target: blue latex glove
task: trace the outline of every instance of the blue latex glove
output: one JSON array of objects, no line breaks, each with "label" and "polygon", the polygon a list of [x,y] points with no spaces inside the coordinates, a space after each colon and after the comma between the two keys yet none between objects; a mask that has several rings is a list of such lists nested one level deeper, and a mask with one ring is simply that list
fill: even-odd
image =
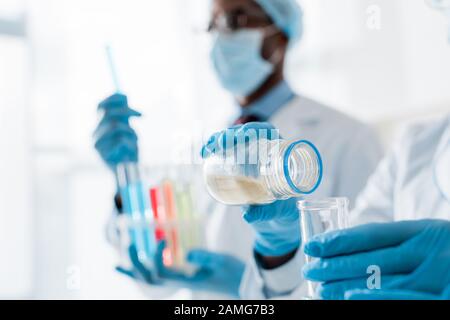
[{"label": "blue latex glove", "polygon": [[202,146],[201,155],[204,159],[216,153],[221,153],[228,148],[237,147],[238,142],[246,141],[250,143],[250,139],[258,138],[262,135],[269,140],[275,140],[281,138],[277,129],[269,123],[265,122],[250,122],[242,125],[236,125],[224,130],[215,133],[211,136],[206,144]]},{"label": "blue latex glove", "polygon": [[448,287],[442,295],[435,295],[421,292],[404,290],[367,290],[369,289],[361,290],[356,289],[345,292],[345,298],[348,300],[450,300],[450,287]]},{"label": "blue latex glove", "polygon": [[103,116],[94,133],[95,147],[101,157],[107,164],[110,168],[114,168],[118,163],[125,162],[137,162],[138,156],[137,136],[135,132],[130,126],[129,121],[130,117],[141,116],[141,114],[128,106],[127,96],[120,94],[114,94],[103,101],[98,105],[98,110],[103,112]]},{"label": "blue latex glove", "polygon": [[381,273],[381,290],[404,290],[439,296],[450,283],[450,221],[442,220],[418,220],[387,223],[362,225],[354,228],[326,233],[313,237],[305,246],[305,253],[311,256],[321,258],[304,266],[303,273],[306,278],[315,281],[323,282],[318,289],[318,295],[325,299],[342,299],[346,291],[356,289],[367,289],[367,280],[370,275],[367,271],[368,266],[379,266]]},{"label": "blue latex glove", "polygon": [[241,261],[233,256],[215,253],[200,249],[192,250],[188,253],[187,261],[199,268],[194,274],[188,276],[171,270],[165,267],[162,262],[162,254],[165,244],[164,242],[159,242],[156,258],[156,265],[158,277],[155,277],[155,271],[149,270],[142,264],[137,255],[136,248],[132,245],[129,249],[129,256],[134,269],[129,270],[119,267],[115,268],[120,272],[145,283],[156,286],[163,286],[175,288],[187,288],[196,291],[202,291],[215,292],[225,294],[235,298],[239,298],[239,288],[242,276],[246,265]]},{"label": "blue latex glove", "polygon": [[277,201],[267,205],[254,205],[243,208],[243,217],[253,228],[256,232],[256,238],[254,248],[256,252],[263,256],[281,256],[289,253],[297,249],[300,245],[300,229],[299,214],[296,205],[298,199],[292,198],[287,200]]},{"label": "blue latex glove", "polygon": [[[289,253],[297,249],[300,243],[300,231],[298,210],[296,206],[298,199],[293,198],[283,201],[276,201],[267,205],[253,205],[243,207],[243,217],[253,228],[256,232],[255,251],[263,256],[281,256]],[[270,123],[256,122],[251,122],[246,124],[235,126],[212,135],[207,144],[203,146],[201,154],[204,159],[215,153],[221,154],[227,148],[233,147],[237,148],[239,142],[247,141],[251,138],[258,139],[261,135],[270,140],[281,139],[278,132]],[[256,135],[248,134],[250,130],[256,130]],[[268,130],[264,134],[259,130]],[[248,138],[246,141],[244,137]]]}]

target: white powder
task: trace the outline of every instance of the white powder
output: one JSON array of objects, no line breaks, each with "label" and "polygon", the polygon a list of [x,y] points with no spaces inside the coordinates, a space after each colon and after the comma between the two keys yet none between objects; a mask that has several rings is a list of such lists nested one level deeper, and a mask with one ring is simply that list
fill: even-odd
[{"label": "white powder", "polygon": [[257,204],[268,203],[275,200],[271,192],[267,188],[263,181],[247,177],[237,176],[211,175],[207,175],[206,181],[210,194],[217,200],[223,203],[231,205],[250,204]]}]

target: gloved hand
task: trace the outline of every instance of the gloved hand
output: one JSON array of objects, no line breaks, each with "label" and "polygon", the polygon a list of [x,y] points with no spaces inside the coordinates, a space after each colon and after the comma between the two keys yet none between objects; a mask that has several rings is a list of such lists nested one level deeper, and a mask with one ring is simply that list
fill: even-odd
[{"label": "gloved hand", "polygon": [[246,142],[250,142],[250,139],[254,139],[265,138],[269,140],[275,140],[281,138],[277,129],[269,123],[265,122],[250,122],[242,125],[236,125],[224,130],[215,133],[211,136],[206,144],[202,146],[201,154],[202,158],[206,158],[212,155],[212,154],[221,153],[228,148],[239,147],[238,143]]},{"label": "gloved hand", "polygon": [[282,256],[296,250],[300,244],[300,227],[298,210],[296,206],[298,199],[292,198],[287,200],[279,200],[267,205],[254,205],[243,208],[243,217],[253,228],[256,232],[256,238],[254,248],[256,252],[263,256]]},{"label": "gloved hand", "polygon": [[416,291],[400,290],[367,290],[369,289],[361,290],[356,289],[345,292],[345,298],[348,300],[450,300],[450,286],[446,289],[445,289],[442,295],[435,295]]},{"label": "gloved hand", "polygon": [[155,277],[155,271],[149,270],[139,260],[135,246],[131,245],[129,249],[129,255],[133,268],[132,270],[127,270],[121,267],[115,268],[120,272],[148,284],[158,286],[163,286],[175,288],[187,288],[196,291],[202,291],[215,292],[225,294],[235,298],[239,298],[239,288],[245,265],[242,261],[230,255],[220,254],[198,249],[189,251],[187,261],[199,268],[194,274],[189,276],[170,270],[163,265],[162,254],[165,245],[164,241],[159,243],[156,258],[156,271],[159,277]]},{"label": "gloved hand", "polygon": [[343,299],[346,291],[356,289],[368,289],[367,281],[371,273],[367,271],[369,266],[378,266],[381,273],[381,290],[404,290],[439,296],[443,293],[445,287],[450,284],[450,221],[442,220],[418,220],[416,221],[405,221],[390,223],[368,224],[349,229],[335,231],[315,236],[305,245],[305,253],[311,256],[320,258],[304,266],[303,273],[306,278],[315,281],[324,282],[319,286],[317,294],[326,299]]},{"label": "gloved hand", "polygon": [[[298,210],[296,206],[298,199],[292,198],[284,201],[276,201],[270,204],[264,205],[253,205],[243,207],[243,217],[253,228],[256,232],[255,251],[263,256],[281,256],[289,253],[297,249],[300,243],[300,231]],[[240,147],[239,143],[253,139],[263,137],[270,140],[281,139],[278,132],[270,123],[255,122],[251,122],[246,124],[236,126],[212,135],[207,144],[203,146],[201,154],[204,159],[215,153],[221,153],[228,148],[236,148]],[[256,134],[249,134],[249,130],[255,130]]]},{"label": "gloved hand", "polygon": [[130,117],[142,115],[128,106],[127,96],[120,94],[114,94],[103,101],[99,104],[98,109],[103,112],[103,116],[94,133],[95,147],[102,158],[110,168],[114,168],[119,162],[137,162],[138,158],[137,136],[135,132],[131,127],[129,123]]}]

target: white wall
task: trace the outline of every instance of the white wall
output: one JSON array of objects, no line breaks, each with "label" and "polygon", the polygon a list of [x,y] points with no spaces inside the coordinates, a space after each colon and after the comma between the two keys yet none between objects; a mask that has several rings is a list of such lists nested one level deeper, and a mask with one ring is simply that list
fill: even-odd
[{"label": "white wall", "polygon": [[[305,41],[295,51],[294,63],[299,66],[290,72],[291,77],[299,90],[335,105],[343,110],[369,121],[388,116],[407,113],[416,110],[423,110],[450,101],[450,92],[447,88],[450,79],[450,47],[447,43],[447,29],[444,17],[428,8],[423,0],[382,0],[374,1],[348,0],[342,1],[320,0],[303,0],[307,20]],[[380,30],[366,27],[371,17],[367,10],[375,5],[380,11]]]},{"label": "white wall", "polygon": [[33,261],[33,221],[32,208],[33,204],[30,159],[29,121],[27,106],[28,83],[27,78],[28,67],[27,48],[23,38],[9,37],[0,36],[0,147],[1,152],[0,167],[0,255],[3,261],[0,265],[0,298],[27,296],[31,294],[32,286],[31,282]]}]

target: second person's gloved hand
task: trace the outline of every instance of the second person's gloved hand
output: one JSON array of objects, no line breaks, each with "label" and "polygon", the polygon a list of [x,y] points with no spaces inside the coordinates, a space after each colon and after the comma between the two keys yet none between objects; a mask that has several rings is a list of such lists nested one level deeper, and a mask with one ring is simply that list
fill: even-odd
[{"label": "second person's gloved hand", "polygon": [[118,163],[125,162],[137,162],[138,156],[137,136],[135,132],[131,127],[129,121],[130,117],[138,117],[142,115],[128,106],[127,96],[120,94],[114,94],[103,101],[98,105],[98,110],[103,112],[103,116],[94,133],[95,147],[101,157],[110,168],[114,168]]},{"label": "second person's gloved hand", "polygon": [[[243,207],[243,217],[253,228],[256,232],[255,251],[263,256],[282,256],[292,252],[298,248],[300,244],[299,214],[296,205],[297,199],[293,198],[288,200],[278,201],[265,205],[254,205]],[[262,122],[251,122],[246,124],[233,127],[214,134],[202,148],[202,157],[206,158],[215,153],[220,154],[228,148],[237,148],[241,147],[239,144],[252,139],[263,137],[269,140],[281,139],[279,133],[271,124]]]},{"label": "second person's gloved hand", "polygon": [[[199,269],[192,275],[186,275],[169,269],[164,266],[162,256],[163,250],[165,246],[165,242],[160,242],[158,248],[155,260],[156,270],[148,270],[140,260],[135,247],[132,244],[129,249],[129,256],[132,266],[132,270],[127,270],[121,267],[115,268],[120,272],[150,285],[157,286],[163,286],[173,288],[187,288],[196,291],[202,291],[219,293],[228,295],[234,298],[239,298],[239,288],[245,265],[241,260],[229,255],[216,253],[201,249],[191,250],[188,254],[187,261]],[[159,276],[155,277],[155,271]]]},{"label": "second person's gloved hand", "polygon": [[363,290],[360,289],[350,290],[345,293],[345,299],[350,300],[450,300],[450,286],[444,290],[444,292],[440,295],[436,295],[419,291],[386,289],[374,290],[365,289]]},{"label": "second person's gloved hand", "polygon": [[305,253],[318,259],[306,265],[303,270],[306,278],[315,281],[322,282],[317,293],[324,299],[343,299],[348,290],[366,289],[369,276],[368,267],[373,266],[378,267],[381,274],[381,290],[397,290],[415,292],[419,294],[441,296],[446,287],[450,285],[450,221],[442,220],[418,220],[416,221],[404,221],[389,223],[368,224],[348,229],[330,232],[315,236],[305,245]]}]

